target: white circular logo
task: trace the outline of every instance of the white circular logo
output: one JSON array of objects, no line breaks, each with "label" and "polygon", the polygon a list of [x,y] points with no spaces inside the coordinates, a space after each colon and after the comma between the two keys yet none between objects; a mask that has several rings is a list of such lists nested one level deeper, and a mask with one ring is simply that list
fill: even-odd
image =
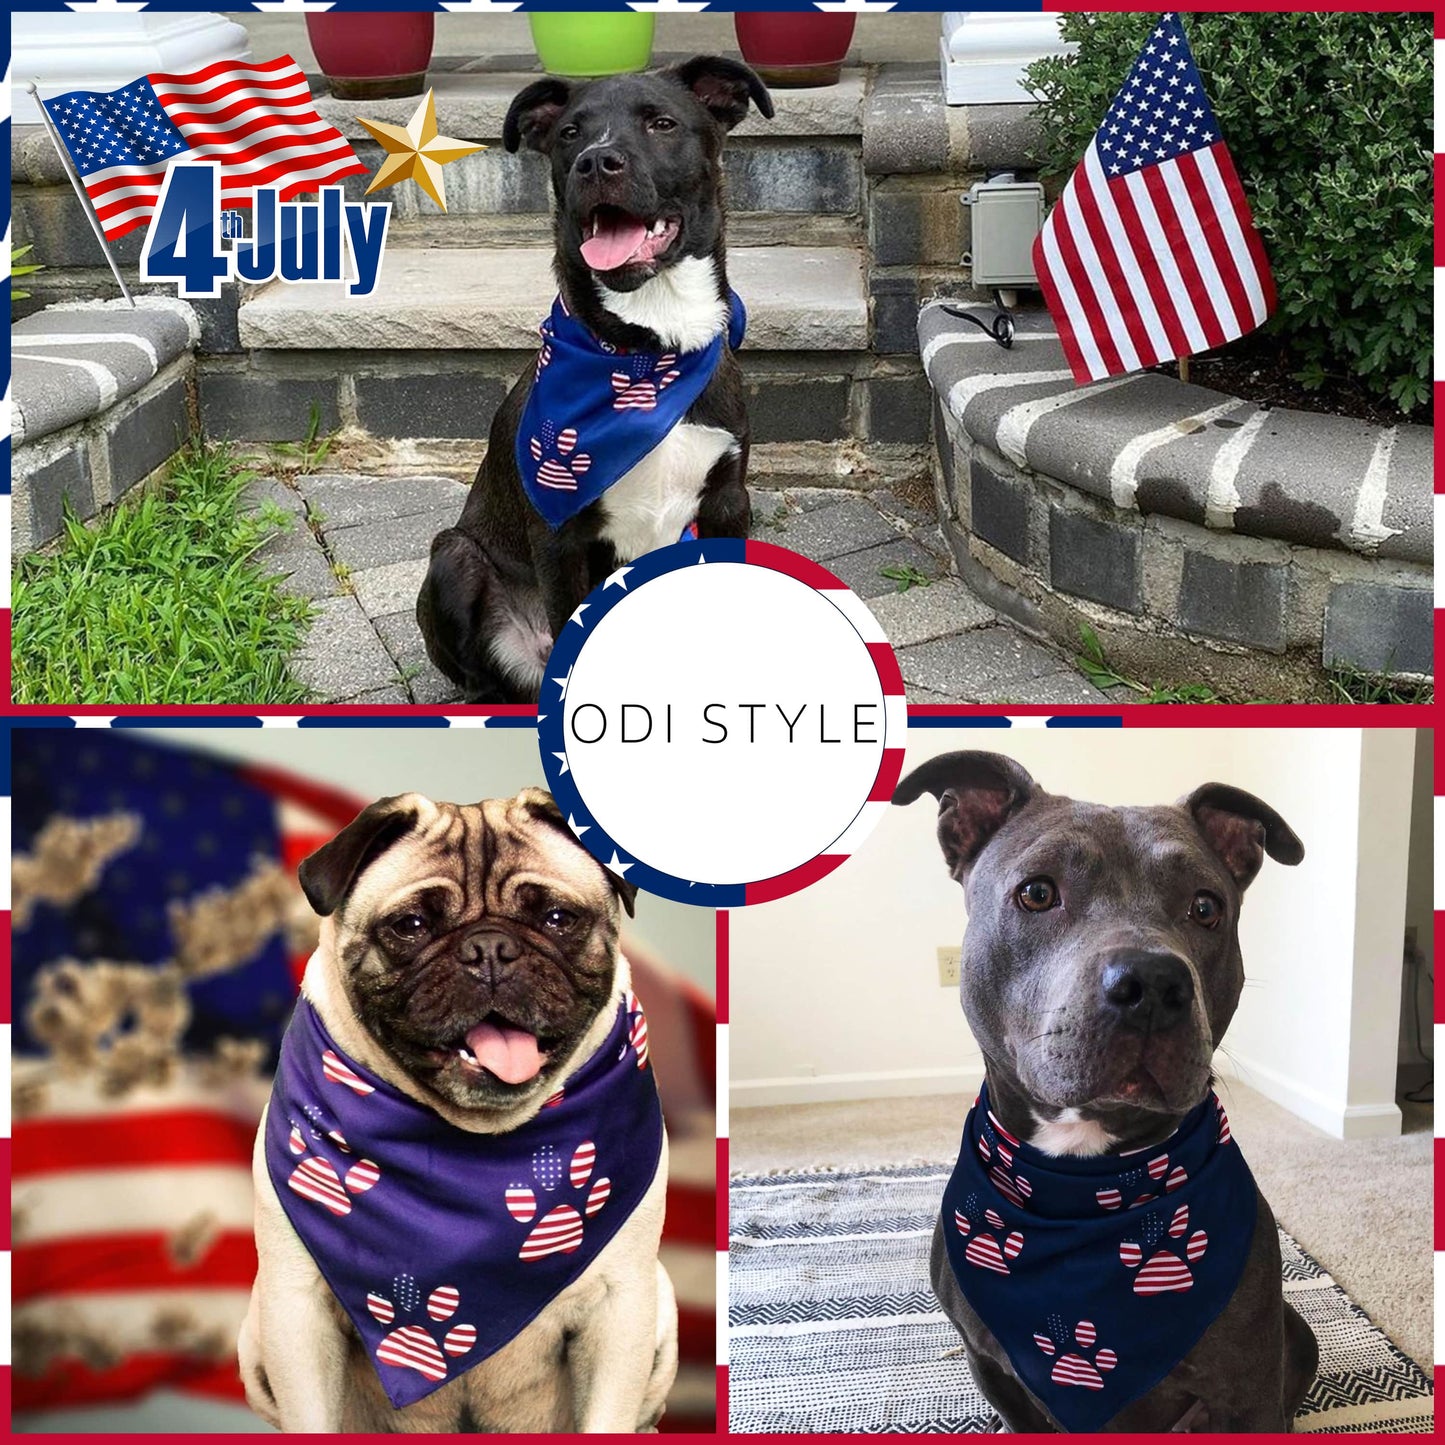
[{"label": "white circular logo", "polygon": [[830,573],[795,554],[768,544],[719,540],[676,544],[620,569],[579,608],[558,639],[544,680],[537,724],[549,785],[579,838],[599,860],[649,891],[700,905],[728,907],[775,897],[807,885],[847,857],[886,805],[901,766],[907,722],[902,680],[881,628],[863,603]]}]

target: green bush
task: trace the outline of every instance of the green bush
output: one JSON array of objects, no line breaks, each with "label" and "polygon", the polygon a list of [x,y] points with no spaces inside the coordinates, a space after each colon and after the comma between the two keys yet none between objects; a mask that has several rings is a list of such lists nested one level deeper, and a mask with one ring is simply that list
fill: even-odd
[{"label": "green bush", "polygon": [[[1280,301],[1268,327],[1286,344],[1305,386],[1318,387],[1331,377],[1352,377],[1407,413],[1429,399],[1432,370],[1432,164],[1427,135],[1433,110],[1432,30],[1428,13],[1189,14],[1187,34],[1271,261]],[[1041,100],[1044,171],[1066,175],[1077,164],[1156,19],[1153,15],[1087,12],[1063,17],[1063,33],[1080,45],[1076,54],[1037,61],[1027,73]]]}]

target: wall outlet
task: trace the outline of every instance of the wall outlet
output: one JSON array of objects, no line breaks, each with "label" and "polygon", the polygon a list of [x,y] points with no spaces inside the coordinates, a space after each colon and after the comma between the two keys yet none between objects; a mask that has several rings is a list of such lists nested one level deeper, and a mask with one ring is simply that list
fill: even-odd
[{"label": "wall outlet", "polygon": [[937,948],[937,957],[940,986],[958,988],[960,981],[961,959],[961,948],[957,946]]}]

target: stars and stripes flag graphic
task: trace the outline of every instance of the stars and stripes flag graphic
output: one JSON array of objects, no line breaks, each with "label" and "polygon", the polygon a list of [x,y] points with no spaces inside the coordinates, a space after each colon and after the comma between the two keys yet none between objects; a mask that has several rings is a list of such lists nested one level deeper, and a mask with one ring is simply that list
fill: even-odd
[{"label": "stars and stripes flag graphic", "polygon": [[1277,300],[1270,268],[1235,168],[1208,99],[1178,14],[1165,13],[1150,35],[1033,246],[1034,268],[1075,378],[1080,384],[1220,347],[1263,324]]},{"label": "stars and stripes flag graphic", "polygon": [[252,189],[259,185],[278,186],[281,201],[366,170],[340,132],[316,113],[305,78],[291,55],[260,63],[223,60],[189,74],[150,74],[112,92],[73,91],[41,102],[69,152],[108,241],[116,239],[150,221],[170,162],[179,157],[220,163],[223,209],[250,207]]}]

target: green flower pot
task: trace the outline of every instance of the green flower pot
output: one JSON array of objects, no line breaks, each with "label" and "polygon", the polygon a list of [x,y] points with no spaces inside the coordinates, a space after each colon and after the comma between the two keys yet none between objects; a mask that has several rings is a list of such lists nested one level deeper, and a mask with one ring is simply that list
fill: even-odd
[{"label": "green flower pot", "polygon": [[644,70],[651,60],[655,17],[647,13],[561,13],[539,12],[528,15],[535,48],[546,72],[563,77],[587,78]]}]

